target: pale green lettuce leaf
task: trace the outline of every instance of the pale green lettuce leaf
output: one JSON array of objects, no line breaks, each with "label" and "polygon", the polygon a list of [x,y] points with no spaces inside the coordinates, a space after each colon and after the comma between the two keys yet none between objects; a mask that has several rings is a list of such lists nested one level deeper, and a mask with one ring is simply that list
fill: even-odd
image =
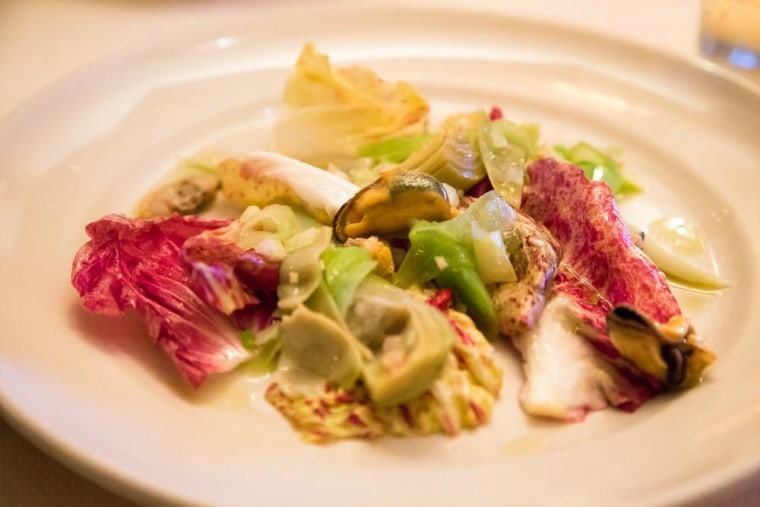
[{"label": "pale green lettuce leaf", "polygon": [[427,101],[408,83],[385,81],[370,70],[360,66],[333,67],[326,55],[317,52],[312,44],[306,44],[296,64],[293,75],[288,80],[284,94],[284,102],[293,108],[292,112],[278,121],[273,130],[270,142],[273,150],[321,167],[336,158],[358,156],[359,146],[393,137],[419,135],[426,131],[429,108]]}]

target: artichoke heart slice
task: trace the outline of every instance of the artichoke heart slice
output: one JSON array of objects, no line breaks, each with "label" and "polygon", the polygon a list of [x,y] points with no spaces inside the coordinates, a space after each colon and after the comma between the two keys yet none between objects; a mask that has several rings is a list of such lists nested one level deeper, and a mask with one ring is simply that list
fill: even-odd
[{"label": "artichoke heart slice", "polygon": [[352,387],[360,375],[363,361],[362,354],[363,347],[345,327],[323,314],[314,311],[301,304],[292,314],[283,318],[281,325],[282,347],[282,357],[286,363],[305,372],[347,389]]},{"label": "artichoke heart slice", "polygon": [[398,168],[402,170],[409,170],[427,174],[455,188],[466,191],[482,180],[486,175],[486,170],[481,157],[476,129],[466,129],[461,126],[452,126],[441,130],[431,136],[428,142],[406,159]]},{"label": "artichoke heart slice", "polygon": [[[374,356],[365,365],[362,372],[362,378],[374,403],[379,406],[392,406],[410,401],[425,393],[439,376],[456,339],[455,331],[441,312],[414,296],[385,282],[368,279],[356,293],[357,302],[364,299],[375,300],[380,296],[387,301],[384,305],[364,305],[363,308],[374,307],[381,314],[364,316],[369,321],[387,324],[384,338],[374,351]],[[357,329],[360,340],[365,333]],[[358,320],[355,315],[349,322]]]},{"label": "artichoke heart slice", "polygon": [[281,311],[288,312],[293,310],[305,301],[316,291],[322,280],[322,270],[320,255],[329,246],[331,238],[331,232],[329,227],[324,226],[306,230],[290,238],[286,245],[286,249],[290,250],[288,255],[281,261],[279,274],[280,282],[277,289],[278,299],[278,306]]}]

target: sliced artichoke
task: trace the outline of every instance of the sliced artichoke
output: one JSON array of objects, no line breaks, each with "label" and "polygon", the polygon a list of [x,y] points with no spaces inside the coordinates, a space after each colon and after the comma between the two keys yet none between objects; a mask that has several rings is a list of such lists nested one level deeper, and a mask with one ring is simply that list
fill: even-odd
[{"label": "sliced artichoke", "polygon": [[320,255],[329,246],[332,234],[328,227],[320,227],[307,230],[291,238],[285,246],[290,253],[283,259],[280,265],[280,283],[277,289],[279,309],[286,311],[292,311],[312,295],[322,281],[322,270]]},{"label": "sliced artichoke", "polygon": [[374,347],[374,357],[363,366],[362,377],[373,401],[379,406],[391,406],[415,399],[429,389],[440,373],[456,339],[456,333],[443,314],[425,302],[398,288],[378,279],[369,279],[357,290],[355,303],[348,318],[349,325],[354,324],[353,330],[362,340]]},{"label": "sliced artichoke", "polygon": [[416,171],[431,175],[442,182],[465,191],[483,179],[486,175],[486,171],[480,156],[478,145],[477,133],[472,134],[467,130],[456,127],[441,130],[431,137],[427,143],[403,162],[398,168],[402,170]]},{"label": "sliced artichoke", "polygon": [[361,346],[347,329],[335,321],[302,305],[297,308],[292,314],[283,318],[280,328],[282,339],[282,358],[286,364],[345,388],[350,388],[360,376],[363,362]]},{"label": "sliced artichoke", "polygon": [[692,287],[712,291],[725,289],[731,286],[732,282],[698,265],[692,260],[700,257],[705,251],[704,245],[695,227],[684,219],[680,217],[667,217],[653,222],[648,226],[643,241],[643,251],[667,275]]},{"label": "sliced artichoke", "polygon": [[482,159],[490,181],[496,191],[513,207],[519,207],[525,178],[525,169],[531,157],[538,149],[538,126],[531,124],[520,125],[502,118],[491,122],[486,122],[482,127],[479,138],[479,147]]}]

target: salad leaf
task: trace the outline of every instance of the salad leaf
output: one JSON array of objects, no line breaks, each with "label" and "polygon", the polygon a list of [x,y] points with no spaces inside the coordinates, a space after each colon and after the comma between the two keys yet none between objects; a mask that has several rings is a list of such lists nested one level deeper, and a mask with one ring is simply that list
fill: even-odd
[{"label": "salad leaf", "polygon": [[253,314],[226,316],[215,309],[190,287],[179,255],[186,240],[204,232],[219,229],[229,225],[229,220],[174,216],[149,220],[132,219],[119,215],[108,215],[85,227],[90,239],[76,254],[72,268],[72,284],[80,295],[82,305],[88,310],[102,315],[119,316],[129,309],[135,309],[142,319],[155,343],[167,354],[190,385],[198,387],[209,374],[230,371],[251,356],[241,344],[237,334],[246,327],[264,327],[271,316],[271,309],[256,305],[249,306]]},{"label": "salad leaf", "polygon": [[279,298],[279,308],[285,312],[293,311],[314,293],[322,282],[322,269],[320,259],[321,253],[329,246],[332,236],[332,230],[324,225],[319,227],[308,229],[292,237],[286,244],[289,254],[281,263],[280,272],[280,284],[277,290]]},{"label": "salad leaf", "polygon": [[264,305],[272,310],[276,305],[276,294],[279,278],[279,263],[270,261],[254,250],[245,250],[235,243],[236,235],[240,228],[239,222],[234,222],[227,226],[210,231],[205,231],[186,240],[181,250],[180,258],[189,276],[189,284],[209,305],[228,315],[249,305]]},{"label": "salad leaf", "polygon": [[408,137],[396,137],[364,145],[359,148],[359,156],[371,158],[376,162],[383,162],[400,163],[405,161],[414,152],[419,149],[430,139],[431,135],[427,133],[416,136]]},{"label": "salad leaf", "polygon": [[282,345],[282,341],[280,335],[280,322],[271,325],[262,330],[256,331],[250,328],[240,332],[238,336],[242,345],[251,353],[251,358],[246,361],[245,366],[247,370],[253,373],[263,374],[273,371],[277,366],[281,351]]},{"label": "salad leaf", "polygon": [[378,178],[383,171],[395,166],[394,164],[381,162],[376,164],[373,159],[366,157],[358,158],[342,158],[332,160],[327,166],[326,171],[347,180],[361,188],[370,184]]},{"label": "salad leaf", "polygon": [[306,44],[296,64],[294,73],[289,79],[284,92],[284,102],[294,108],[293,113],[276,122],[269,142],[273,150],[324,168],[332,159],[344,157],[356,157],[360,146],[394,137],[419,135],[426,130],[429,105],[410,84],[402,82],[393,83],[383,80],[370,70],[359,66],[333,67],[326,55],[317,52],[312,44]]},{"label": "salad leaf", "polygon": [[534,124],[518,124],[504,118],[485,122],[480,131],[479,146],[482,159],[487,173],[493,187],[509,204],[515,207],[519,206],[523,187],[526,167],[531,158],[538,150],[539,128]]},{"label": "salad leaf", "polygon": [[220,164],[222,188],[222,192],[225,198],[234,204],[245,207],[254,205],[261,207],[276,203],[294,206],[301,208],[317,220],[325,224],[330,224],[334,215],[343,203],[353,196],[359,189],[356,185],[328,172],[281,154],[263,151],[257,151],[242,159],[227,159]]},{"label": "salad leaf", "polygon": [[[484,280],[484,274],[488,282],[514,281],[515,276],[501,234],[511,228],[515,219],[514,211],[493,190],[478,199],[465,211],[453,219],[436,223],[419,220],[409,232],[410,248],[397,273],[397,281],[401,288],[435,279],[441,287],[452,289],[460,302],[488,337],[495,334],[496,316],[494,305]],[[492,263],[500,263],[493,267]]]},{"label": "salad leaf", "polygon": [[377,267],[377,261],[373,260],[369,252],[365,248],[354,246],[347,247],[334,247],[326,249],[321,255],[321,259],[324,265],[323,274],[325,281],[341,312],[345,313],[353,298],[354,293],[359,284]]},{"label": "salad leaf", "polygon": [[554,146],[554,150],[558,153],[567,161],[582,168],[587,178],[593,181],[602,181],[608,184],[615,195],[641,192],[641,188],[634,182],[626,178],[622,171],[622,163],[615,159],[611,153],[602,151],[586,142],[580,142],[571,147],[559,145]]}]

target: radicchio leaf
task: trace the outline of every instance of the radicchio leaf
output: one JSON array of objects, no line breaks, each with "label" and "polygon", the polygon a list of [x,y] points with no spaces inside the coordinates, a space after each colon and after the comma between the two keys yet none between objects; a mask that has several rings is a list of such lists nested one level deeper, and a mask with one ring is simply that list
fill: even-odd
[{"label": "radicchio leaf", "polygon": [[145,323],[149,333],[159,347],[167,353],[185,379],[194,387],[199,386],[209,374],[230,371],[251,355],[241,344],[238,338],[241,323],[262,322],[261,318],[252,318],[247,309],[254,308],[253,314],[260,312],[254,304],[228,317],[207,304],[190,286],[180,258],[180,253],[185,241],[206,231],[210,231],[230,225],[230,220],[175,216],[145,220],[115,215],[108,215],[86,226],[86,231],[91,239],[76,254],[72,267],[72,284],[80,294],[82,305],[91,312],[118,317],[131,308],[135,309]]},{"label": "radicchio leaf", "polygon": [[189,284],[210,305],[228,315],[252,305],[262,306],[272,313],[276,306],[276,292],[279,281],[279,263],[269,261],[254,251],[241,248],[234,242],[240,225],[237,221],[218,229],[206,231],[188,239],[183,246],[180,256],[186,270],[189,274]]},{"label": "radicchio leaf", "polygon": [[590,308],[598,308],[602,318],[586,322],[599,333],[594,338],[600,349],[610,357],[616,357],[605,331],[605,316],[612,307],[623,304],[630,305],[659,322],[665,322],[682,312],[667,283],[666,277],[642,251],[635,246],[615,203],[611,190],[606,183],[588,180],[580,168],[551,159],[543,159],[531,165],[528,171],[530,182],[522,202],[522,209],[547,227],[562,245],[564,254],[562,258],[563,267],[558,274],[558,284],[575,287],[576,298]]},{"label": "radicchio leaf", "polygon": [[[613,307],[624,304],[634,307],[661,323],[680,313],[680,309],[661,272],[634,244],[617,209],[612,192],[606,183],[587,180],[581,168],[551,159],[542,159],[530,165],[527,172],[529,181],[524,190],[521,209],[549,229],[561,246],[562,255],[552,289],[551,300],[546,306],[554,309],[553,320],[562,324],[563,329],[536,328],[522,337],[516,345],[524,355],[528,379],[520,401],[536,407],[552,406],[543,415],[581,421],[587,411],[603,408],[608,404],[632,411],[663,387],[659,381],[631,367],[613,346],[606,330],[606,316]],[[568,389],[569,379],[561,371],[576,371],[578,389]],[[547,347],[547,333],[551,333],[554,341],[564,335],[564,344]],[[540,349],[550,353],[540,358],[531,356],[531,351]],[[569,340],[573,341],[578,353],[567,354]],[[582,342],[574,342],[574,334],[593,346],[586,350]],[[612,370],[606,364],[616,366]]]}]

